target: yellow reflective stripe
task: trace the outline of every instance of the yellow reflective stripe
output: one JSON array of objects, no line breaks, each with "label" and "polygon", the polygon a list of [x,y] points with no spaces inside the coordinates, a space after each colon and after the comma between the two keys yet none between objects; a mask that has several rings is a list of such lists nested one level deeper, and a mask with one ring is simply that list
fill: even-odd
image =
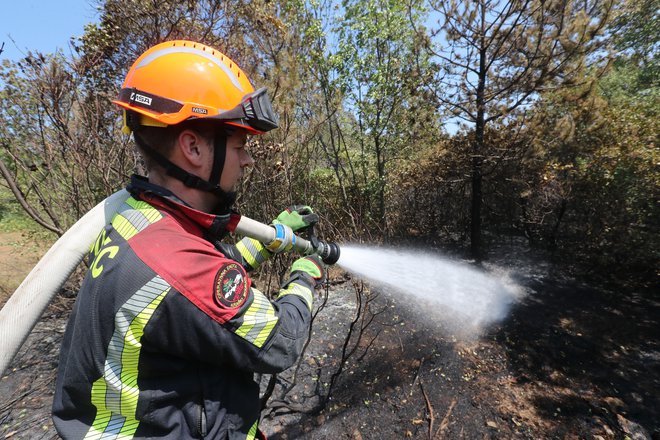
[{"label": "yellow reflective stripe", "polygon": [[112,225],[117,232],[126,240],[128,240],[139,232],[127,219],[120,214],[116,214],[112,220]]},{"label": "yellow reflective stripe", "polygon": [[132,198],[128,198],[125,203],[112,218],[112,224],[116,231],[126,240],[128,240],[144,229],[162,218],[162,214],[156,209],[147,203]]},{"label": "yellow reflective stripe", "polygon": [[292,294],[301,297],[306,303],[311,312],[313,301],[313,296],[312,291],[308,288],[302,285],[293,282],[283,290],[282,290],[278,296],[278,299],[286,295]]},{"label": "yellow reflective stripe", "polygon": [[115,329],[109,342],[103,375],[92,386],[92,403],[97,409],[95,420],[85,438],[109,440],[132,438],[139,424],[135,418],[140,390],[137,383],[138,375],[138,365],[141,347],[141,339],[144,333],[144,329],[158,306],[170,290],[171,286],[160,277],[156,275],[122,305],[115,316]]},{"label": "yellow reflective stripe", "polygon": [[255,439],[258,427],[258,424],[259,420],[257,420],[252,426],[248,432],[246,439],[247,440],[253,440]]},{"label": "yellow reflective stripe", "polygon": [[235,245],[243,257],[254,270],[270,258],[271,255],[260,241],[247,237],[245,237]]},{"label": "yellow reflective stripe", "polygon": [[276,323],[278,319],[275,315],[274,308],[270,305],[267,312],[268,320],[264,325],[262,329],[258,334],[254,342],[257,347],[262,347],[274,328]]},{"label": "yellow reflective stripe", "polygon": [[137,200],[131,197],[125,201],[127,204],[145,216],[150,223],[154,223],[162,218],[162,214],[155,208],[151,205],[146,202]]},{"label": "yellow reflective stripe", "polygon": [[92,403],[97,409],[96,417],[90,429],[84,438],[87,439],[98,439],[104,432],[112,416],[112,412],[108,410],[101,410],[105,405],[104,401],[106,389],[105,382],[102,377],[93,383],[91,399]]},{"label": "yellow reflective stripe", "polygon": [[84,438],[86,440],[95,440],[100,439],[103,434],[108,423],[112,415],[111,411],[97,411],[96,417],[94,421],[94,425],[89,430]]},{"label": "yellow reflective stripe", "polygon": [[236,247],[241,255],[252,268],[256,268],[257,267],[257,263],[255,258],[249,251],[246,247],[242,240],[236,244]]},{"label": "yellow reflective stripe", "polygon": [[271,255],[270,253],[262,243],[256,240],[252,239],[250,239],[253,244],[257,250],[258,250],[260,255],[264,258],[264,262],[265,261],[269,259]]},{"label": "yellow reflective stripe", "polygon": [[[137,429],[140,422],[133,418],[126,420],[123,426],[117,437],[117,440],[128,440],[133,439],[135,433]],[[104,440],[106,439],[101,439]]]},{"label": "yellow reflective stripe", "polygon": [[235,332],[239,336],[258,347],[261,348],[272,332],[279,318],[276,316],[275,311],[271,303],[262,292],[252,287],[253,301],[245,312],[242,317],[243,322]]},{"label": "yellow reflective stripe", "polygon": [[[128,439],[132,439],[134,434],[137,429],[139,422],[134,419],[128,419],[122,415],[114,413],[109,410],[98,410],[93,425],[84,438],[86,440],[99,440],[114,439],[119,440]],[[94,385],[100,382],[97,380]],[[103,382],[102,377],[100,381]]]}]

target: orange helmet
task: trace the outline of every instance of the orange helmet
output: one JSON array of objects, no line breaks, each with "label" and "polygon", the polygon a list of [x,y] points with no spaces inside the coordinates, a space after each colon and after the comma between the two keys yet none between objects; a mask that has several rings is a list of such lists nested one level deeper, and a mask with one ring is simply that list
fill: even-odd
[{"label": "orange helmet", "polygon": [[127,110],[140,114],[140,125],[165,126],[177,124],[186,120],[201,118],[213,120],[243,128],[254,134],[261,134],[278,126],[278,119],[273,110],[265,88],[256,91],[245,74],[232,60],[213,48],[192,41],[178,40],[161,43],[149,49],[138,58],[129,70],[117,99],[112,102]]}]

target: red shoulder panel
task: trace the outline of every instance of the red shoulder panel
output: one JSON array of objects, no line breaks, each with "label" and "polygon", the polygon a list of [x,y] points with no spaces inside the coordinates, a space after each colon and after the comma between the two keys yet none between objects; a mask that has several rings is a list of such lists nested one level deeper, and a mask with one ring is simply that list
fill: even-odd
[{"label": "red shoulder panel", "polygon": [[165,217],[130,239],[129,244],[139,258],[200,309],[219,323],[223,324],[230,320],[238,311],[247,298],[251,282],[241,265],[227,258],[210,243],[198,236],[188,233],[172,217]]}]

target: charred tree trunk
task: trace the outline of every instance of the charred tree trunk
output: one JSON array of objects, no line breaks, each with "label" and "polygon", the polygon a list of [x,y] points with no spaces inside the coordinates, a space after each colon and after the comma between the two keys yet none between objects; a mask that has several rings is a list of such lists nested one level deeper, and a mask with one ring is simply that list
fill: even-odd
[{"label": "charred tree trunk", "polygon": [[476,93],[476,102],[477,112],[475,124],[475,138],[472,150],[472,189],[471,212],[471,241],[470,239],[472,257],[478,261],[482,261],[483,255],[481,230],[482,226],[481,210],[482,202],[482,170],[484,143],[485,119],[485,86],[487,71],[486,61],[487,56],[484,25],[486,24],[485,9],[482,4],[481,11],[481,26],[482,26],[479,57],[478,83]]}]

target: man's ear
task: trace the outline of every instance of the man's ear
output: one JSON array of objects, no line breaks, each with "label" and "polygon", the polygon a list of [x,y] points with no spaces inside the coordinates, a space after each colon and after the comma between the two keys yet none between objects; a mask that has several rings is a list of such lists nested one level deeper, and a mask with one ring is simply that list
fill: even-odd
[{"label": "man's ear", "polygon": [[204,138],[197,132],[192,130],[186,129],[179,134],[177,140],[177,147],[182,155],[189,163],[195,167],[201,167],[208,159],[207,155],[208,153],[208,147],[205,143]]}]

